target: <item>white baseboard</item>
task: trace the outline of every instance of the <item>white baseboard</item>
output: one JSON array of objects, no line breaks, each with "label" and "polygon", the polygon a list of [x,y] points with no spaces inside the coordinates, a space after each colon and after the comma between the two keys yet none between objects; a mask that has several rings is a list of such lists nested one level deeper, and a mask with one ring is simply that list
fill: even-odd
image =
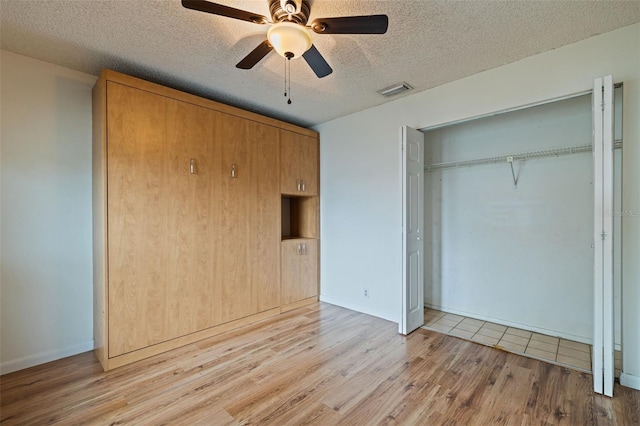
[{"label": "white baseboard", "polygon": [[94,340],[83,343],[62,349],[57,349],[12,360],[0,362],[0,375],[2,375],[31,367],[59,359],[85,352],[90,351],[94,349]]},{"label": "white baseboard", "polygon": [[620,384],[623,386],[638,390],[640,390],[640,376],[636,376],[628,374],[624,372],[621,372],[620,377]]},{"label": "white baseboard", "polygon": [[354,304],[331,298],[324,295],[320,295],[319,300],[323,302],[338,306],[358,312],[364,313],[373,316],[390,321],[395,323],[399,323],[399,318],[386,312],[377,311],[365,306]]}]

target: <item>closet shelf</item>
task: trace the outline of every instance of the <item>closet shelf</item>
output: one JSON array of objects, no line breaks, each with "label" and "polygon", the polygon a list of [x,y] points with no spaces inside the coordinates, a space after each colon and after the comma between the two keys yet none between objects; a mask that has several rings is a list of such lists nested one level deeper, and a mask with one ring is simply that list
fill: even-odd
[{"label": "closet shelf", "polygon": [[[523,160],[568,155],[588,152],[592,152],[593,148],[591,144],[580,146],[563,148],[507,155],[477,159],[452,162],[435,163],[430,165],[425,165],[424,170],[430,172],[448,169],[452,168],[467,167],[482,165],[504,163],[510,161]],[[622,139],[614,140],[614,149],[622,148]]]}]

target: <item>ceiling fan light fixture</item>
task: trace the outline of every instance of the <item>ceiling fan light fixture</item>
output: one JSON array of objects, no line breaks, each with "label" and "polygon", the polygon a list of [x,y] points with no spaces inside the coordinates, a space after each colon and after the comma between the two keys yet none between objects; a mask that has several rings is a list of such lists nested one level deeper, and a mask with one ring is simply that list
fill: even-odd
[{"label": "ceiling fan light fixture", "polygon": [[309,31],[304,27],[298,24],[291,22],[280,22],[275,24],[268,30],[267,37],[270,44],[280,55],[288,59],[301,57],[312,45],[312,40]]}]

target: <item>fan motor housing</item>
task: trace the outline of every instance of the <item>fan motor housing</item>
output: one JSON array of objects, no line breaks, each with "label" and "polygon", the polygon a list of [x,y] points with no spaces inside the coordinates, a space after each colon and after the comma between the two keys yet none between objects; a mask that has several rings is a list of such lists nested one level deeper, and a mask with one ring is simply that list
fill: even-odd
[{"label": "fan motor housing", "polygon": [[283,10],[281,0],[269,0],[269,8],[273,22],[282,22],[290,19],[291,21],[301,25],[306,25],[308,21],[310,13],[310,5],[308,0],[293,0],[297,3],[300,2],[300,11],[297,13],[289,15],[287,11]]}]

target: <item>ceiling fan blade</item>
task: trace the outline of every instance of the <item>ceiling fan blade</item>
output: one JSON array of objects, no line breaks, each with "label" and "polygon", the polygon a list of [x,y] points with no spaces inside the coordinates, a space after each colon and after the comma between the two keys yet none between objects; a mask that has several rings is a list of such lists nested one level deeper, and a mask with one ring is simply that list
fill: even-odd
[{"label": "ceiling fan blade", "polygon": [[312,45],[303,55],[303,57],[308,64],[316,74],[318,78],[322,78],[332,73],[333,71],[332,69],[314,45]]},{"label": "ceiling fan blade", "polygon": [[273,50],[273,46],[266,39],[236,65],[237,68],[244,69],[251,69],[259,62],[269,53]]},{"label": "ceiling fan blade", "polygon": [[313,21],[311,25],[312,30],[319,34],[382,34],[386,33],[388,26],[388,15],[371,15],[369,16],[355,16],[347,17],[321,18]]},{"label": "ceiling fan blade", "polygon": [[261,15],[223,5],[202,0],[182,0],[183,7],[194,10],[232,18],[259,24],[265,24],[268,22],[267,18]]}]

